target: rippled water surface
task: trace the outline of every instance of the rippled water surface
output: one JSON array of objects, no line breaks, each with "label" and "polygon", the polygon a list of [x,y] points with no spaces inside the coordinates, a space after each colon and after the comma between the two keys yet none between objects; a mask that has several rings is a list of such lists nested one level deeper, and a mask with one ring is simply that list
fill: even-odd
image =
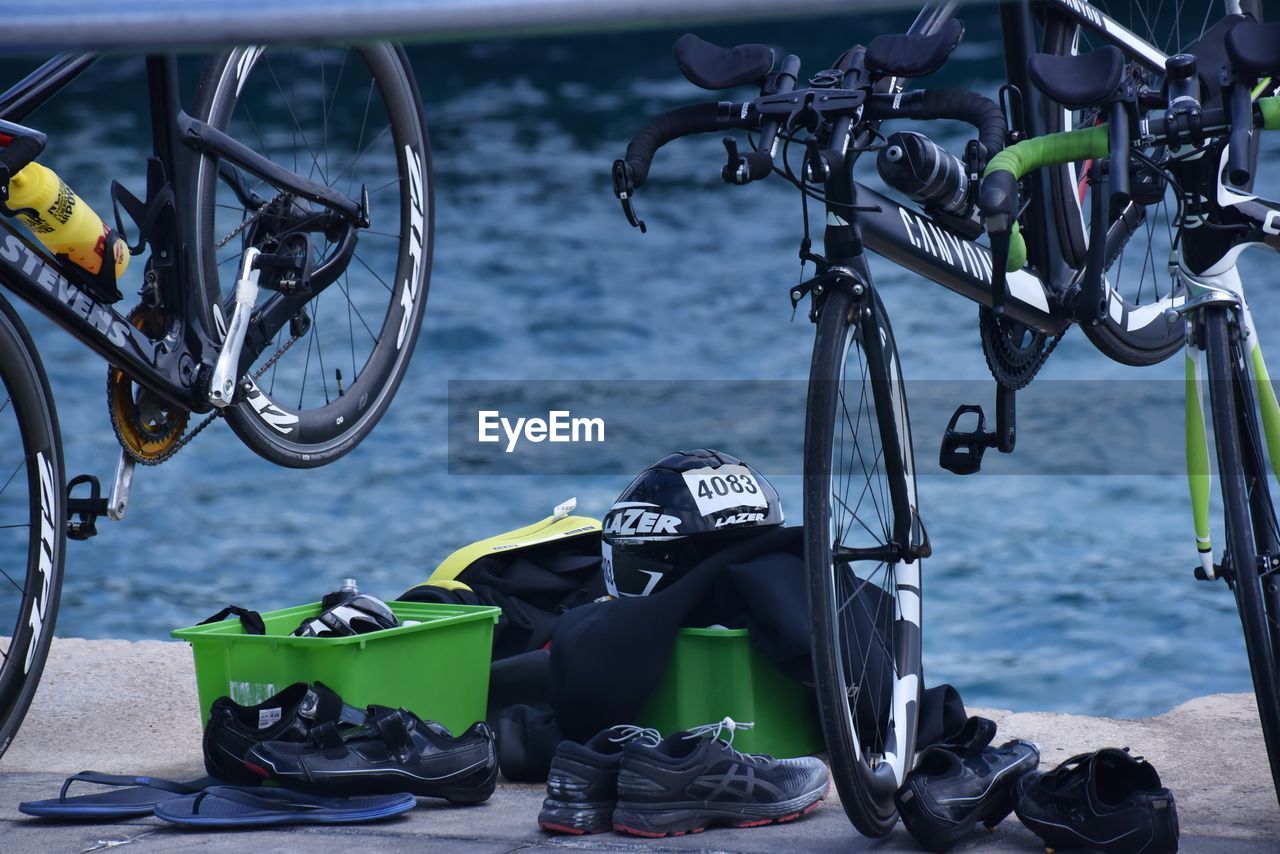
[{"label": "rippled water surface", "polygon": [[[704,96],[678,75],[668,54],[673,32],[416,47],[411,51],[431,128],[437,209],[435,259],[423,336],[400,394],[379,428],[356,452],[324,470],[288,471],[262,462],[220,424],[159,469],[139,469],[128,517],[88,543],[70,543],[58,632],[80,637],[162,638],[233,601],[265,610],[314,599],[347,574],[387,597],[423,579],[440,558],[469,541],[532,521],[572,494],[584,513],[602,514],[628,476],[457,476],[447,472],[446,409],[449,380],[804,379],[813,331],[802,315],[792,321],[787,289],[798,273],[799,197],[780,181],[729,189],[718,178],[724,149],[714,135],[662,150],[638,205],[651,230],[643,236],[627,226],[609,189],[609,167],[643,117]],[[1011,474],[1011,461],[994,457],[981,477],[928,475],[920,483],[921,505],[937,556],[925,564],[926,664],[929,681],[952,680],[971,704],[1129,715],[1155,713],[1196,695],[1249,688],[1240,629],[1226,588],[1192,581],[1194,557],[1185,482],[1179,475],[1079,475],[1052,462],[1121,428],[1137,415],[1118,407],[1100,412],[1089,430],[1022,432],[1018,457],[1044,461],[1051,474]],[[111,60],[31,119],[53,137],[45,160],[103,212],[111,177],[141,191],[145,125],[139,61]],[[908,379],[983,381],[986,375],[972,304],[881,260],[873,271],[894,323]],[[57,394],[69,471],[111,476],[117,450],[104,407],[105,367],[95,356],[36,316],[30,319]],[[910,19],[886,16],[775,27],[704,30],[722,42],[760,40],[797,52],[813,70],[880,29],[900,31]],[[935,83],[995,93],[1001,50],[992,23],[972,14],[967,39]],[[1181,360],[1141,372],[1109,362],[1073,331],[1041,374],[1047,379],[1177,379]],[[773,433],[744,436],[728,450],[743,457],[789,458],[788,472],[798,471],[803,411],[772,412]],[[1259,328],[1267,335],[1280,316],[1273,257],[1244,259]],[[914,425],[919,456],[934,458],[947,408],[961,402],[990,402],[988,384],[965,383],[950,402]],[[611,470],[634,472],[670,449],[637,441],[608,460]],[[776,479],[792,520],[800,520],[799,477]],[[698,445],[727,425],[690,422],[683,444]],[[1181,415],[1175,408],[1169,422],[1152,426],[1154,440],[1179,442]],[[1280,169],[1259,186],[1280,194]],[[6,62],[0,75],[16,80],[23,64]],[[965,135],[950,127],[937,138],[956,145]],[[184,64],[185,82],[192,83],[198,62]],[[1273,139],[1263,156],[1280,163]]]}]

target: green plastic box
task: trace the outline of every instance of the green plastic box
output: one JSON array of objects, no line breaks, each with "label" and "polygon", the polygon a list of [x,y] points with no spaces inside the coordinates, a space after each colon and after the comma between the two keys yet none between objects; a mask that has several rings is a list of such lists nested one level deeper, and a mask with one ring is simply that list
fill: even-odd
[{"label": "green plastic box", "polygon": [[752,729],[735,732],[732,746],[744,752],[766,753],[779,757],[793,757],[825,750],[813,692],[784,674],[750,648],[747,629],[685,628],[677,636],[673,657],[664,679],[640,715],[641,724],[659,729],[664,735],[686,728],[720,721],[727,716],[736,721],[755,723]]},{"label": "green plastic box", "polygon": [[238,619],[174,630],[170,635],[192,643],[202,723],[207,721],[212,701],[225,694],[242,705],[256,705],[296,681],[323,682],[354,707],[376,704],[406,708],[424,718],[438,721],[457,733],[486,716],[493,628],[502,610],[496,607],[427,603],[389,602],[390,608],[402,622],[412,620],[419,624],[343,638],[298,638],[290,634],[304,618],[320,614],[320,602],[263,613],[266,635],[245,635]]}]

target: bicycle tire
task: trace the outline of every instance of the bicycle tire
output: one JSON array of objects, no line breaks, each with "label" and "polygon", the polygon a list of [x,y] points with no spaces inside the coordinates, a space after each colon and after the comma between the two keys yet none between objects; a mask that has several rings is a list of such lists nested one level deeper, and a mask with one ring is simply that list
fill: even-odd
[{"label": "bicycle tire", "polygon": [[[0,557],[3,561],[4,593],[0,595],[0,719],[0,755],[6,751],[23,722],[41,678],[54,631],[63,574],[67,530],[65,480],[59,427],[47,378],[33,343],[20,319],[8,302],[0,297],[0,437],[5,481],[0,482]],[[18,596],[11,589],[19,586],[11,567],[26,566]]]},{"label": "bicycle tire", "polygon": [[[1141,225],[1123,240],[1108,270],[1108,314],[1096,325],[1082,325],[1082,331],[1094,346],[1110,359],[1127,365],[1142,366],[1160,363],[1181,350],[1185,337],[1182,324],[1165,322],[1164,310],[1187,295],[1186,285],[1176,276],[1162,286],[1164,261],[1149,250],[1153,231],[1172,226],[1173,213],[1166,200],[1148,207],[1145,235]],[[1159,0],[1128,0],[1123,4],[1093,3],[1097,8],[1112,15],[1169,55],[1189,46],[1225,13],[1225,6],[1217,0],[1202,0],[1198,8],[1189,10],[1178,3],[1174,23],[1168,21],[1170,13]],[[1069,164],[1053,168],[1048,208],[1068,265],[1078,270],[1084,268],[1088,237],[1078,189],[1082,164]],[[1052,10],[1046,15],[1042,48],[1045,53],[1065,55],[1076,51],[1082,30],[1071,16]],[[1047,102],[1046,132],[1053,133],[1073,127],[1069,112]],[[1253,4],[1255,16],[1261,21],[1260,4]],[[1131,274],[1135,266],[1140,268],[1136,284]],[[1125,269],[1126,254],[1130,263],[1127,277]],[[1183,17],[1189,22],[1185,29],[1181,26]]]},{"label": "bicycle tire", "polygon": [[[883,540],[914,541],[916,533],[914,457],[899,360],[887,315],[873,290],[858,299],[845,287],[829,292],[820,308],[809,383],[804,450],[804,505],[806,560],[814,627],[812,649],[818,706],[833,777],[847,816],[860,832],[873,838],[887,834],[897,821],[894,796],[913,763],[922,683],[920,562],[836,561],[836,546],[861,547],[854,539],[865,534],[851,523],[863,524],[871,549],[878,533]],[[855,507],[850,509],[849,484],[841,488],[837,466],[861,464],[867,481]],[[857,384],[860,405],[855,420],[849,412],[847,390]],[[856,515],[869,495],[873,506],[866,521]],[[859,443],[859,427],[864,424],[862,404],[868,404],[865,422],[867,442]],[[837,430],[838,424],[852,427],[852,446]],[[869,466],[860,448],[876,442]],[[852,510],[853,520],[836,520],[839,509]],[[882,570],[885,590],[870,587]],[[857,363],[858,376],[850,381],[851,356]],[[860,624],[854,605],[869,619]],[[882,475],[876,475],[879,460],[884,460]]]},{"label": "bicycle tire", "polygon": [[[1240,414],[1253,412],[1244,402],[1249,383],[1242,383],[1237,365],[1242,365],[1231,339],[1232,331],[1226,310],[1205,310],[1203,323],[1210,405],[1219,469],[1226,539],[1226,563],[1240,618],[1273,784],[1280,800],[1280,684],[1277,651],[1272,648],[1267,614],[1263,602],[1263,583],[1259,574],[1250,501],[1250,481],[1267,477],[1267,466],[1261,459],[1244,460],[1241,430],[1247,428]],[[1280,614],[1270,614],[1271,619],[1280,618]]]},{"label": "bicycle tire", "polygon": [[[384,43],[342,49],[341,64],[328,58],[339,50],[287,52],[255,47],[234,48],[208,64],[197,89],[195,115],[297,172],[315,177],[358,200],[363,186],[369,190],[372,224],[359,232],[359,243],[341,276],[311,300],[264,348],[249,376],[241,380],[241,397],[224,411],[233,431],[255,452],[274,463],[291,467],[318,467],[345,455],[367,436],[386,411],[408,367],[425,311],[433,252],[434,194],[427,129],[416,82],[403,49]],[[208,300],[202,307],[211,329],[220,328],[214,314],[229,318],[235,277],[245,248],[275,239],[268,215],[258,220],[219,173],[217,158],[204,154],[197,163],[195,252]],[[252,190],[268,201],[303,206],[255,178]],[[326,234],[324,247],[307,246],[317,259],[333,248]],[[322,307],[338,304],[322,319]],[[322,326],[336,310],[337,320]]]}]

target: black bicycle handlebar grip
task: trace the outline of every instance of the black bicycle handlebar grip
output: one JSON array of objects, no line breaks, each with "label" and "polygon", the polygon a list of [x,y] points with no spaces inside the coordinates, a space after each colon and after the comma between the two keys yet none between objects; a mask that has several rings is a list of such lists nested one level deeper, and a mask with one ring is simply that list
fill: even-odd
[{"label": "black bicycle handlebar grip", "polygon": [[922,90],[896,95],[874,95],[868,100],[865,111],[868,118],[876,119],[907,118],[922,120],[939,119],[952,119],[966,122],[978,129],[978,138],[988,160],[1004,148],[1006,129],[1003,113],[995,102],[977,93],[961,90],[940,89],[936,90]]},{"label": "black bicycle handlebar grip", "polygon": [[8,180],[18,173],[21,169],[33,162],[42,150],[43,145],[39,140],[29,137],[14,137],[11,142],[0,151],[0,175],[4,180],[3,186],[0,186],[0,195],[7,200],[8,194]]},{"label": "black bicycle handlebar grip", "polygon": [[1250,162],[1250,141],[1253,124],[1253,109],[1249,91],[1243,84],[1236,82],[1230,86],[1227,95],[1230,125],[1227,168],[1228,180],[1237,187],[1246,187],[1251,179]]},{"label": "black bicycle handlebar grip", "polygon": [[1012,172],[998,169],[985,177],[981,182],[978,201],[979,210],[990,232],[1006,232],[1010,230],[1018,205],[1018,180]]},{"label": "black bicycle handlebar grip", "polygon": [[745,118],[736,118],[734,105],[729,102],[705,102],[675,109],[654,118],[635,135],[626,150],[625,160],[635,190],[645,183],[654,155],[659,148],[678,137],[745,125]]},{"label": "black bicycle handlebar grip", "polygon": [[1110,120],[1108,125],[1110,194],[1112,199],[1121,204],[1127,203],[1131,197],[1129,175],[1130,139],[1128,115],[1124,103],[1112,103],[1110,114]]}]

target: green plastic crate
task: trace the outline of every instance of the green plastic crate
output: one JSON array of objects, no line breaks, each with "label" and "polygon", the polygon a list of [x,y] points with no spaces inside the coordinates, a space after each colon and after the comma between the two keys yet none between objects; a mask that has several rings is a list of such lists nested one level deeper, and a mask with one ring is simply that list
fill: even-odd
[{"label": "green plastic crate", "polygon": [[304,618],[320,614],[320,602],[263,613],[266,635],[245,635],[238,618],[173,631],[170,635],[192,643],[202,723],[207,721],[212,701],[225,694],[242,705],[256,705],[294,682],[323,682],[354,707],[376,704],[409,709],[424,718],[439,721],[456,733],[485,717],[488,694],[493,628],[502,610],[496,607],[427,603],[390,602],[390,608],[402,622],[412,620],[419,624],[342,638],[301,638],[290,636]]},{"label": "green plastic crate", "polygon": [[774,665],[750,649],[747,629],[681,628],[667,674],[639,717],[643,725],[657,728],[664,734],[722,720],[726,715],[737,721],[754,721],[754,728],[734,733],[733,746],[745,752],[766,753],[779,757],[792,757],[825,750],[812,691],[783,674]]}]

